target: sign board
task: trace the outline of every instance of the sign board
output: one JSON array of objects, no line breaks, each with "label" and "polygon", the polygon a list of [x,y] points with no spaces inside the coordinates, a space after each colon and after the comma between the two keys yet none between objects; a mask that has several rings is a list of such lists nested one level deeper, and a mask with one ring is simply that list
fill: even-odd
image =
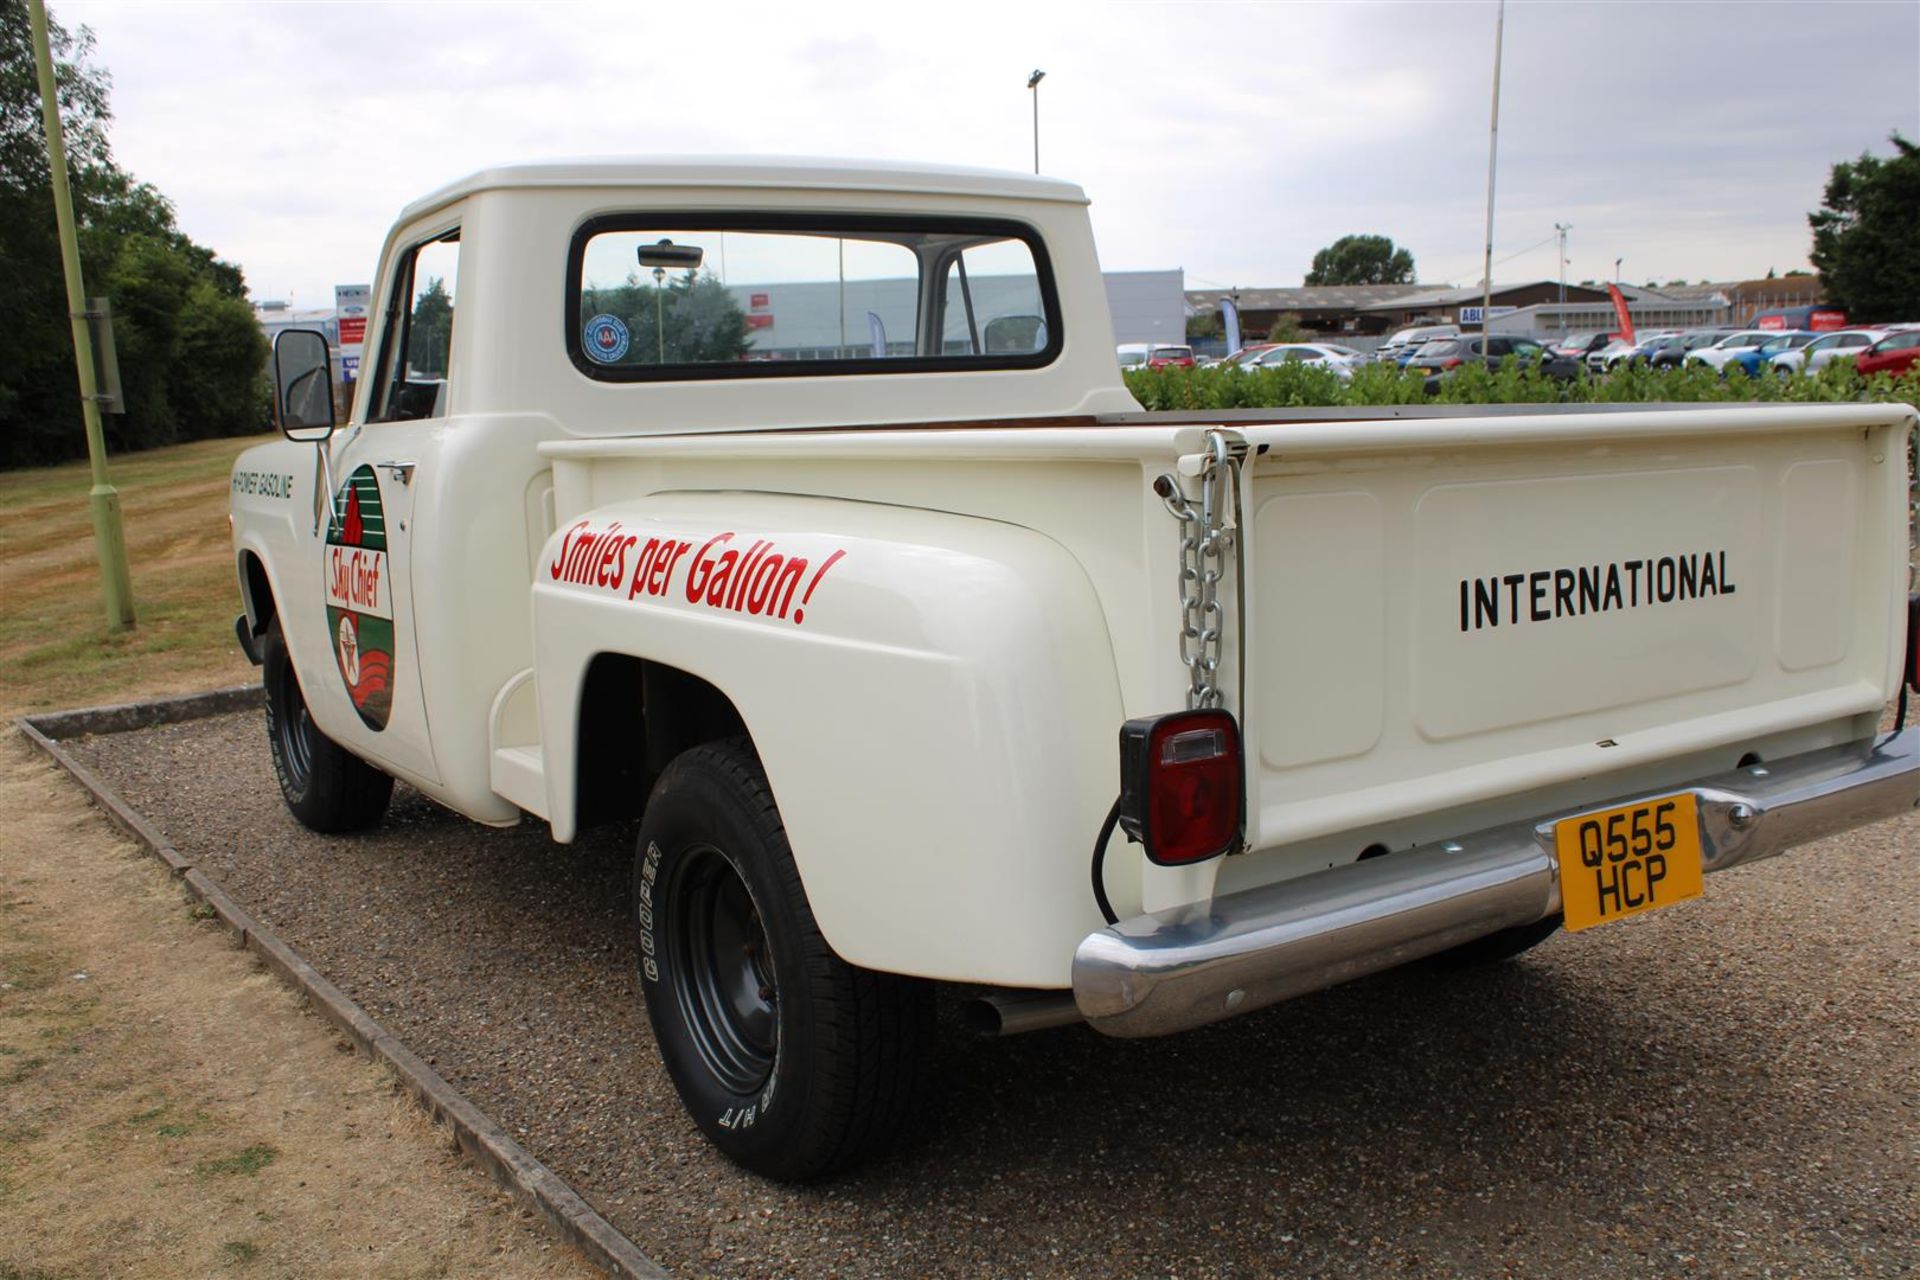
[{"label": "sign board", "polygon": [[[1459,325],[1483,324],[1482,312],[1481,306],[1462,306],[1459,310]],[[1493,306],[1489,314],[1495,319],[1514,313],[1518,308],[1511,306]]]},{"label": "sign board", "polygon": [[353,354],[343,354],[341,358],[341,378],[343,382],[351,383],[357,380],[361,359],[361,355],[357,352]]},{"label": "sign board", "polygon": [[335,311],[342,361],[343,379],[352,381],[365,340],[371,301],[371,285],[335,286]]},{"label": "sign board", "polygon": [[1818,332],[1826,332],[1845,328],[1848,324],[1846,311],[1839,309],[1818,309],[1811,313],[1808,329]]}]

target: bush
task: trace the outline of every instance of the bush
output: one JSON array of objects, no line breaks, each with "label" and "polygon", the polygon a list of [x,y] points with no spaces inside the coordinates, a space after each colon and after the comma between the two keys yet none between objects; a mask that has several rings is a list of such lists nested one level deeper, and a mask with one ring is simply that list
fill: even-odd
[{"label": "bush", "polygon": [[1866,379],[1849,362],[1835,361],[1816,374],[1747,376],[1737,369],[1725,378],[1700,363],[1673,369],[1653,369],[1643,364],[1621,368],[1602,377],[1581,376],[1562,382],[1509,358],[1496,370],[1477,364],[1464,365],[1428,395],[1424,376],[1407,372],[1387,362],[1359,365],[1351,381],[1343,381],[1331,370],[1304,363],[1290,363],[1249,371],[1233,365],[1126,371],[1125,384],[1145,409],[1198,411],[1235,408],[1327,406],[1375,406],[1431,402],[1448,404],[1675,403],[1783,401],[1810,402],[1898,401],[1920,407],[1920,365],[1897,377],[1883,373]]}]

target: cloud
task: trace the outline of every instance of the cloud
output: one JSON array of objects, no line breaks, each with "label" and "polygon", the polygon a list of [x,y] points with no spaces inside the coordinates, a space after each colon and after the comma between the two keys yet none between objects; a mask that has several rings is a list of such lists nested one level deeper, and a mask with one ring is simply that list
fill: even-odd
[{"label": "cloud", "polygon": [[[691,10],[616,4],[55,2],[59,21],[92,25],[115,83],[113,144],[123,164],[173,198],[186,231],[244,266],[254,287],[320,303],[335,283],[367,280],[389,221],[407,201],[463,173],[506,161],[584,154],[683,153],[837,154],[1022,169],[1031,165],[1033,96],[1023,85],[1038,66],[1042,167],[1088,189],[1103,263],[1112,268],[1186,267],[1195,284],[1295,284],[1317,248],[1350,231],[1385,233],[1414,251],[1424,279],[1470,282],[1480,274],[1493,4],[972,4],[938,9],[882,3],[736,4]],[[1920,137],[1920,6],[1848,2],[1766,7],[1696,3],[1514,3],[1507,10],[1495,258],[1515,253],[1571,221],[1574,278],[1607,276],[1617,255],[1628,279],[1748,275],[1805,262],[1807,224],[1831,163],[1883,145],[1892,128]],[[1555,274],[1551,245],[1504,265],[1507,278]]]}]

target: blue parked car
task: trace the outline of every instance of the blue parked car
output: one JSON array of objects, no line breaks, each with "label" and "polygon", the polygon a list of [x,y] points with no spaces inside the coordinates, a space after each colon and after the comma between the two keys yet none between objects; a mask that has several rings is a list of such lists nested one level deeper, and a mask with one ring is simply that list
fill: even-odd
[{"label": "blue parked car", "polygon": [[1787,330],[1756,347],[1737,350],[1723,364],[1721,371],[1724,377],[1737,367],[1749,377],[1757,377],[1764,373],[1778,372],[1771,363],[1774,356],[1803,347],[1822,335],[1813,331]]}]

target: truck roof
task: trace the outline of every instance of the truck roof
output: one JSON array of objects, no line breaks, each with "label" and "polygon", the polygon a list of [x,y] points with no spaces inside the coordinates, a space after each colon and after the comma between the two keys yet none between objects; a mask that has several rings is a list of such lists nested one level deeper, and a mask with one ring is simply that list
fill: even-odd
[{"label": "truck roof", "polygon": [[561,187],[693,187],[890,192],[993,197],[1087,204],[1085,192],[1077,184],[1014,171],[882,161],[805,157],[691,155],[577,158],[498,166],[484,169],[440,188],[406,206],[399,218],[403,222],[480,191]]}]

